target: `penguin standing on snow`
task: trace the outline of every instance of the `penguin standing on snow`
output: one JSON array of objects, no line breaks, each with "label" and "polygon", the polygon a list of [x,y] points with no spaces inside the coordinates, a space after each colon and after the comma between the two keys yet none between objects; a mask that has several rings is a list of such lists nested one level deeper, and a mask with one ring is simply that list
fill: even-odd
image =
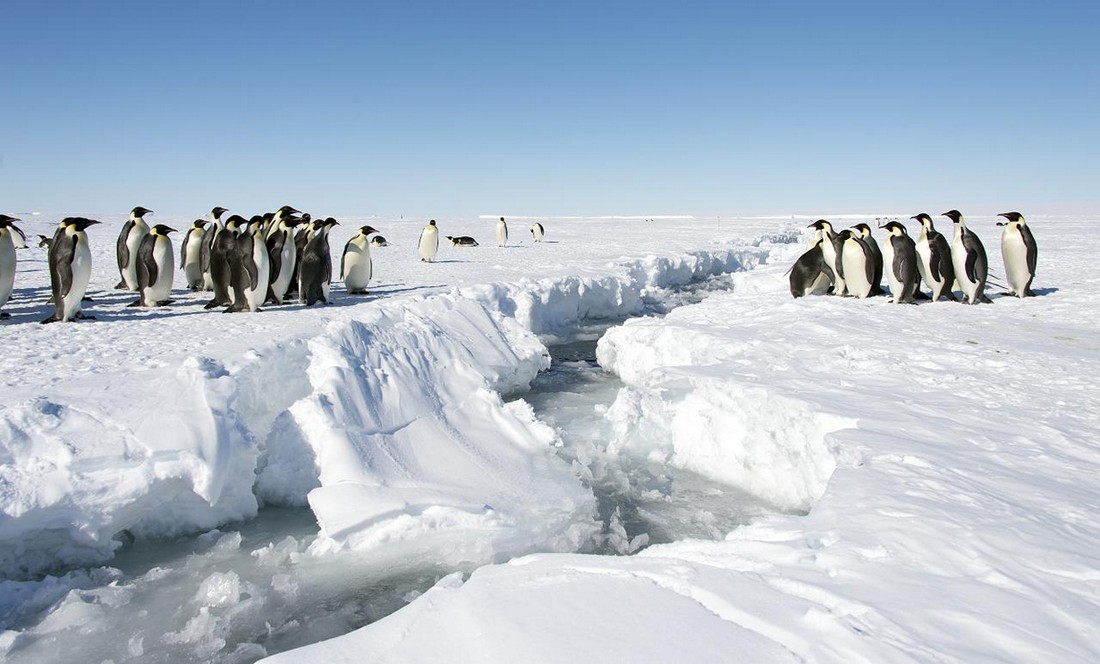
[{"label": "penguin standing on snow", "polygon": [[506,246],[508,238],[508,229],[504,217],[500,217],[496,225],[496,235],[498,246],[502,247]]},{"label": "penguin standing on snow", "polygon": [[129,306],[153,307],[169,304],[175,266],[173,248],[168,234],[177,231],[163,224],[156,224],[143,239],[138,251],[137,260],[137,272],[140,298]]},{"label": "penguin standing on snow", "polygon": [[297,230],[294,234],[294,240],[296,258],[293,269],[291,281],[284,296],[284,301],[294,298],[298,295],[300,276],[300,258],[304,250],[306,245],[311,237],[312,219],[310,213],[302,213],[296,226]]},{"label": "penguin standing on snow", "polygon": [[845,281],[848,294],[858,298],[866,298],[871,294],[874,271],[873,257],[870,250],[857,234],[847,228],[838,235],[839,252],[840,256],[838,274],[839,278]]},{"label": "penguin standing on snow", "polygon": [[268,294],[270,274],[269,255],[264,239],[265,219],[261,216],[254,216],[237,235],[232,266],[232,280],[233,302],[224,312],[229,313],[247,310],[258,313]]},{"label": "penguin standing on snow", "polygon": [[822,247],[825,240],[819,235],[817,242],[797,259],[790,271],[790,290],[793,297],[797,298],[812,294],[821,294],[826,292],[829,286],[834,280],[833,271],[825,259]]},{"label": "penguin standing on snow", "polygon": [[843,267],[840,261],[840,251],[841,243],[830,222],[821,218],[808,226],[820,233],[823,241],[821,247],[826,263],[831,267],[834,279],[832,291],[834,295],[845,295],[847,291],[846,284],[843,274]]},{"label": "penguin standing on snow", "polygon": [[329,297],[332,273],[332,264],[328,238],[329,231],[339,223],[332,217],[312,222],[311,236],[302,253],[299,289],[299,302],[309,306],[319,301],[326,304],[330,303]]},{"label": "penguin standing on snow", "polygon": [[963,291],[965,301],[971,304],[992,302],[984,293],[988,272],[988,262],[984,246],[976,234],[966,227],[962,214],[957,210],[951,210],[941,215],[951,218],[954,224],[954,234],[951,245],[951,253],[955,276]]},{"label": "penguin standing on snow", "polygon": [[294,227],[299,223],[300,219],[289,214],[283,215],[281,210],[277,215],[278,221],[266,241],[269,256],[270,274],[267,301],[283,305],[294,273],[294,268],[298,258],[295,242]]},{"label": "penguin standing on snow", "polygon": [[211,251],[218,234],[225,229],[225,224],[221,218],[224,213],[228,211],[225,207],[214,207],[211,211],[211,216],[213,221],[213,225],[207,229],[201,249],[200,254],[200,263],[203,276],[203,283],[202,290],[210,291],[214,289],[211,273]]},{"label": "penguin standing on snow", "polygon": [[214,295],[211,301],[206,304],[204,308],[209,309],[230,305],[234,301],[233,280],[233,272],[236,261],[236,247],[238,231],[247,223],[245,219],[239,215],[233,215],[226,220],[222,229],[215,229],[216,235],[210,250],[209,266],[210,270],[210,278]]},{"label": "penguin standing on snow", "polygon": [[852,227],[858,231],[858,237],[867,247],[871,256],[874,270],[871,293],[872,296],[881,295],[885,293],[881,285],[882,278],[884,273],[884,258],[877,241],[871,234],[871,227],[866,223],[860,223]]},{"label": "penguin standing on snow", "polygon": [[138,291],[137,276],[137,253],[142,240],[149,231],[149,227],[142,217],[148,214],[153,214],[151,210],[138,206],[133,209],[128,220],[121,229],[116,246],[116,255],[121,278],[120,282],[116,285],[116,289],[123,289],[133,291]]},{"label": "penguin standing on snow", "polygon": [[544,228],[541,223],[535,222],[532,226],[530,230],[534,240],[537,244],[542,242],[545,234]]},{"label": "penguin standing on snow", "polygon": [[421,261],[434,262],[438,250],[439,240],[439,235],[435,220],[430,220],[429,224],[423,229],[418,242],[418,251]]},{"label": "penguin standing on snow", "polygon": [[1007,281],[1010,289],[1009,295],[1014,295],[1021,298],[1035,295],[1030,288],[1035,275],[1037,260],[1037,244],[1023,216],[1018,211],[998,214],[1006,220],[1001,240],[1001,246]]},{"label": "penguin standing on snow", "polygon": [[204,278],[202,266],[202,252],[206,239],[207,231],[206,226],[211,222],[201,219],[196,219],[188,230],[181,243],[181,252],[180,261],[181,269],[184,273],[187,288],[192,291],[197,291],[202,289],[204,285]]},{"label": "penguin standing on snow", "polygon": [[[19,219],[0,213],[0,309],[7,303],[13,290],[17,262],[15,237],[18,237],[21,232],[13,223]],[[0,312],[0,319],[10,318],[10,314]]]},{"label": "penguin standing on snow", "polygon": [[932,218],[927,213],[921,213],[911,218],[922,223],[922,228],[915,245],[918,258],[918,269],[922,279],[932,292],[931,300],[936,301],[945,296],[953,301],[957,300],[952,289],[955,277],[950,245],[945,237],[935,230]]},{"label": "penguin standing on snow", "polygon": [[81,318],[92,318],[82,315],[81,303],[90,279],[91,269],[91,254],[88,239],[85,231],[90,226],[101,222],[79,217],[70,217],[62,220],[51,242],[48,258],[51,282],[51,289],[55,311],[53,315],[42,321],[43,324],[61,321],[71,321]]},{"label": "penguin standing on snow", "polygon": [[372,261],[369,249],[370,242],[367,237],[372,233],[377,233],[376,229],[368,225],[360,228],[358,233],[347,242],[344,248],[341,261],[341,274],[348,294],[367,294],[367,287],[372,275]]},{"label": "penguin standing on snow", "polygon": [[889,235],[884,245],[884,267],[894,303],[914,303],[914,295],[917,290],[920,279],[915,242],[908,236],[905,226],[895,221],[890,221],[884,226]]}]

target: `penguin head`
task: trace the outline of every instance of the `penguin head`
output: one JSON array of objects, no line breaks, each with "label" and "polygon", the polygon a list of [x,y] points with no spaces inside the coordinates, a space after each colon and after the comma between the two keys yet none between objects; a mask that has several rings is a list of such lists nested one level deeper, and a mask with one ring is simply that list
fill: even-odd
[{"label": "penguin head", "polygon": [[845,241],[849,239],[853,239],[856,237],[850,229],[844,229],[837,234],[839,238]]},{"label": "penguin head", "polygon": [[203,229],[207,225],[212,222],[205,220],[201,219],[197,219],[193,221],[192,226],[193,229],[199,230]]},{"label": "penguin head", "polygon": [[998,214],[997,216],[1004,217],[1010,223],[1024,222],[1024,217],[1018,212],[1007,212]]},{"label": "penguin head", "polygon": [[871,234],[871,229],[869,225],[861,222],[861,223],[855,225],[851,228],[858,230],[862,237],[869,237]]},{"label": "penguin head", "polygon": [[70,217],[63,219],[60,225],[66,229],[72,229],[76,232],[82,232],[92,225],[102,223],[98,221],[80,217]]},{"label": "penguin head", "polygon": [[171,228],[164,224],[158,224],[153,226],[150,232],[157,235],[166,236],[172,232],[177,232],[176,229]]},{"label": "penguin head", "polygon": [[941,215],[949,218],[955,223],[961,223],[962,219],[962,214],[957,210],[952,209],[946,212]]},{"label": "penguin head", "polygon": [[51,238],[49,238],[44,235],[39,234],[37,236],[39,240],[38,247],[44,247],[48,248],[51,243]]},{"label": "penguin head", "polygon": [[241,215],[231,215],[226,221],[226,229],[236,233],[244,226],[248,223]]},{"label": "penguin head", "polygon": [[366,236],[372,233],[379,232],[371,226],[367,225],[359,228],[359,234]]},{"label": "penguin head", "polygon": [[285,205],[277,210],[276,214],[282,217],[288,216],[294,214],[300,214],[301,212],[289,205]]},{"label": "penguin head", "polygon": [[911,217],[911,219],[916,220],[921,224],[929,229],[933,229],[933,222],[930,216],[926,213],[920,213],[916,215]]},{"label": "penguin head", "polygon": [[312,219],[310,213],[301,213],[300,223],[309,224]]},{"label": "penguin head", "polygon": [[887,232],[894,236],[906,235],[907,231],[904,225],[896,221],[892,220],[887,222],[884,227]]},{"label": "penguin head", "polygon": [[153,211],[145,208],[141,206],[136,206],[131,212],[131,218],[135,219],[139,219],[143,218],[146,214],[153,214]]},{"label": "penguin head", "polygon": [[220,220],[222,215],[229,210],[221,206],[212,208],[211,212],[212,216],[216,220]]},{"label": "penguin head", "polygon": [[262,228],[265,223],[269,220],[266,215],[255,215],[249,219],[245,225],[245,232],[253,232],[258,229]]},{"label": "penguin head", "polygon": [[0,228],[5,228],[14,224],[15,221],[20,221],[20,219],[4,214],[0,214]]},{"label": "penguin head", "polygon": [[500,217],[499,220],[500,222],[504,222],[505,220],[505,218],[504,217]]},{"label": "penguin head", "polygon": [[808,225],[808,228],[813,228],[819,231],[831,230],[832,228],[831,223],[824,219],[820,219]]},{"label": "penguin head", "polygon": [[332,228],[337,225],[341,225],[334,218],[330,217],[325,219],[323,223],[323,227],[330,230]]}]

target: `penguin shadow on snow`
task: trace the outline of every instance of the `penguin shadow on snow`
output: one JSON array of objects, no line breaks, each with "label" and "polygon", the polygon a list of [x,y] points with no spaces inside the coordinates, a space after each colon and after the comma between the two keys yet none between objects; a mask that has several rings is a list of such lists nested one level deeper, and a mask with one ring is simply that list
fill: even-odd
[{"label": "penguin shadow on snow", "polygon": [[[1030,297],[1041,297],[1057,293],[1060,289],[1056,287],[1046,287],[1044,288],[1032,288],[1031,291],[1034,295]],[[1007,291],[999,294],[998,299],[1004,298],[1019,299],[1014,295],[1010,295]],[[1026,300],[1031,298],[1022,298]]]}]

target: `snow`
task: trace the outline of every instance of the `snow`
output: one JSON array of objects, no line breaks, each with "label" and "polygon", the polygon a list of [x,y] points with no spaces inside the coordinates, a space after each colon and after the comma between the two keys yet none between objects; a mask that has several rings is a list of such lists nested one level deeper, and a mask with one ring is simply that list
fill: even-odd
[{"label": "snow", "polygon": [[[45,662],[76,642],[103,659],[250,661],[303,643],[300,634],[335,638],[272,656],[270,662],[420,661],[1095,661],[1100,655],[1100,584],[1096,519],[1100,400],[1095,293],[1100,279],[1087,272],[1098,247],[1087,220],[1029,218],[1040,246],[1038,297],[971,307],[945,302],[915,306],[824,297],[791,300],[783,273],[802,250],[801,219],[545,219],[547,242],[517,237],[512,247],[442,248],[437,264],[416,261],[419,221],[344,218],[333,239],[334,252],[364,222],[378,228],[394,245],[373,251],[379,284],[367,298],[340,297],[333,307],[287,307],[230,316],[200,310],[206,298],[176,291],[177,304],[166,310],[126,310],[111,257],[118,215],[93,231],[93,321],[44,326],[44,251],[23,249],[0,361],[6,398],[0,410],[0,626],[0,653]],[[722,486],[774,508],[714,538],[676,535],[624,558],[578,554],[600,540],[622,554],[639,549],[620,513],[599,514],[594,487],[643,465]],[[732,272],[733,291],[614,327],[598,343],[598,362],[623,382],[610,407],[588,415],[607,436],[562,453],[563,422],[540,416],[521,395],[549,362],[546,344],[570,339],[579,324],[637,316],[678,286]],[[133,553],[156,545],[149,539],[202,531],[255,516],[261,504],[310,506],[321,532],[244,545],[240,534],[215,532],[187,559],[125,577],[104,566],[131,539]],[[318,586],[340,586],[347,578],[439,579],[430,590],[398,580],[403,608],[344,636],[360,604],[346,594],[303,626],[290,607],[316,601]],[[498,214],[482,220],[440,220],[444,233],[487,237]],[[995,250],[994,218],[973,216],[967,222]],[[129,611],[147,618],[123,634],[111,626]],[[28,234],[47,233],[52,217],[23,224]]]}]

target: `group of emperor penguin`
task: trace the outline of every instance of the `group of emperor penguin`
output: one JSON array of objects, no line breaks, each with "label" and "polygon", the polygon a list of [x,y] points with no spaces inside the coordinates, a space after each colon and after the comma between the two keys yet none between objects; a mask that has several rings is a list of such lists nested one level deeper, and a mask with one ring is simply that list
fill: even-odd
[{"label": "group of emperor penguin", "polygon": [[[886,276],[892,302],[913,303],[919,299],[935,301],[945,297],[956,302],[955,287],[962,292],[962,301],[971,304],[991,302],[985,291],[989,275],[987,254],[979,237],[966,226],[963,216],[957,209],[942,214],[953,222],[954,230],[951,241],[935,229],[933,220],[926,212],[910,217],[922,225],[916,242],[910,237],[905,226],[895,220],[888,221],[881,227],[888,233],[881,250],[866,222],[836,233],[830,222],[821,218],[808,226],[814,230],[810,249],[800,256],[790,270],[790,289],[793,297],[824,293],[861,298],[887,293],[881,287],[882,276]],[[1009,294],[1022,298],[1035,295],[1031,288],[1037,265],[1037,244],[1023,216],[1016,211],[997,215],[1004,218],[1001,248]],[[920,289],[921,281],[932,291],[929,296]]]}]

